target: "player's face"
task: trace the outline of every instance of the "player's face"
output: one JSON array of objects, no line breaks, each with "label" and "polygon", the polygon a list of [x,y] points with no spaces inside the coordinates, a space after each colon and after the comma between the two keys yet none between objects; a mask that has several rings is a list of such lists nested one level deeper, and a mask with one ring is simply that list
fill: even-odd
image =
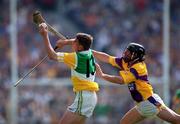
[{"label": "player's face", "polygon": [[81,45],[79,43],[77,39],[75,39],[72,45],[72,48],[74,52],[82,51],[81,50]]},{"label": "player's face", "polygon": [[77,50],[77,48],[78,44],[77,46],[78,42],[77,39],[75,39],[72,45],[72,49],[75,53]]},{"label": "player's face", "polygon": [[127,63],[131,61],[131,53],[127,48],[123,53],[123,57],[122,55],[123,60]]}]

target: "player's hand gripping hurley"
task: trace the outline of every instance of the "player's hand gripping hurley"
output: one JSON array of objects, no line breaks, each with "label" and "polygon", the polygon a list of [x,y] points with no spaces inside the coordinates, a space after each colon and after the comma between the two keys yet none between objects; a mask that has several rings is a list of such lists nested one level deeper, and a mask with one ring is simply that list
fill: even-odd
[{"label": "player's hand gripping hurley", "polygon": [[[67,38],[64,36],[53,28],[53,27],[48,24],[42,16],[40,12],[39,11],[35,11],[33,14],[33,22],[38,26],[42,23],[46,23],[49,33],[50,32],[59,38],[64,40]],[[45,60],[48,58],[48,55],[47,55],[40,60],[42,61],[40,61],[32,68],[21,78],[14,84],[14,88],[15,87],[21,82],[30,74]],[[59,49],[58,48],[57,45],[54,49],[55,50]]]}]

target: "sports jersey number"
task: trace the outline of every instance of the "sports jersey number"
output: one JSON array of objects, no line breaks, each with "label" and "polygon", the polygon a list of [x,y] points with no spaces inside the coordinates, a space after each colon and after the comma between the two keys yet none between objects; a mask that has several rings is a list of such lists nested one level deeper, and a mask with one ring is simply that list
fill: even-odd
[{"label": "sports jersey number", "polygon": [[[86,68],[87,67],[86,71],[87,69],[86,74],[87,79],[90,75],[90,74],[94,75],[95,71],[95,63],[93,55],[91,55],[91,58],[86,60],[86,66],[87,64]],[[90,68],[90,67],[92,67],[92,71]],[[91,70],[91,72],[89,71]]]}]

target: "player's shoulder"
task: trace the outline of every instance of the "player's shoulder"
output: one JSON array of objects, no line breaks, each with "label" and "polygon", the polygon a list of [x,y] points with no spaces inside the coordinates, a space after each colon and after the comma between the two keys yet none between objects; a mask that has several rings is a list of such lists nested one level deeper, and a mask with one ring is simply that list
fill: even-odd
[{"label": "player's shoulder", "polygon": [[76,55],[76,52],[64,52],[64,54],[69,56]]},{"label": "player's shoulder", "polygon": [[146,66],[145,62],[139,62],[134,64],[130,67],[133,68],[138,69],[142,69],[146,68]]},{"label": "player's shoulder", "polygon": [[75,57],[76,55],[76,53],[74,52],[59,52],[57,53],[58,57],[70,58],[68,57],[72,58],[70,57]]},{"label": "player's shoulder", "polygon": [[146,65],[145,62],[137,62],[139,63],[135,63],[135,64],[131,66],[131,69],[133,69],[137,71],[139,73],[146,73],[147,71]]}]

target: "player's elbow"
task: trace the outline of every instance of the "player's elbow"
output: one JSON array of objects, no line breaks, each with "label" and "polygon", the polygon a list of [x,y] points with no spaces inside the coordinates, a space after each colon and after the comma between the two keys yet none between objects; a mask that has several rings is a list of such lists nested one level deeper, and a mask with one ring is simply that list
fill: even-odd
[{"label": "player's elbow", "polygon": [[48,52],[48,58],[52,60],[57,60],[57,54],[55,52],[49,51]]},{"label": "player's elbow", "polygon": [[120,76],[114,76],[114,83],[119,84],[124,84],[124,81],[122,77]]},{"label": "player's elbow", "polygon": [[125,83],[124,82],[121,77],[120,79],[116,80],[116,83],[121,85]]},{"label": "player's elbow", "polygon": [[48,58],[51,60],[56,60],[56,57],[53,56],[48,54]]},{"label": "player's elbow", "polygon": [[124,84],[124,82],[121,76],[111,76],[113,77],[104,78],[107,80],[113,83],[118,84]]},{"label": "player's elbow", "polygon": [[48,58],[51,60],[53,60],[53,57],[49,55],[48,54]]}]

